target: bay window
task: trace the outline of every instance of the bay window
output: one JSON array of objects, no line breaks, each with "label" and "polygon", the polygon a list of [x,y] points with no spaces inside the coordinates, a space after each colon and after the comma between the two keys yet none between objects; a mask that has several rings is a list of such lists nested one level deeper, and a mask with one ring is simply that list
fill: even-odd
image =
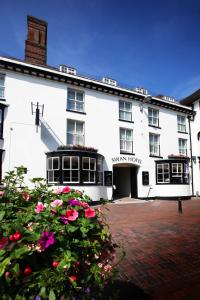
[{"label": "bay window", "polygon": [[177,160],[166,160],[164,161],[157,161],[156,164],[156,183],[159,184],[189,184],[189,169],[188,162],[184,160],[185,161]]}]

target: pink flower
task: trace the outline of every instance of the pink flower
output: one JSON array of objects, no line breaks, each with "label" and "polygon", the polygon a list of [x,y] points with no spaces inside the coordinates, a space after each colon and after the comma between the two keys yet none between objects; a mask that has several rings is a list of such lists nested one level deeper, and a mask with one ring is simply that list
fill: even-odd
[{"label": "pink flower", "polygon": [[87,218],[91,218],[95,217],[95,210],[89,207],[89,209],[88,207],[85,211],[85,217]]},{"label": "pink flower", "polygon": [[37,206],[35,210],[36,213],[39,213],[43,211],[45,207],[42,202],[38,202]]},{"label": "pink flower", "polygon": [[61,188],[59,188],[52,193],[57,194],[59,194],[57,195],[62,194],[62,190],[64,189]]},{"label": "pink flower", "polygon": [[70,209],[66,211],[66,216],[69,221],[75,221],[78,217],[78,212],[76,210],[72,209],[70,211]]},{"label": "pink flower", "polygon": [[23,192],[22,195],[23,199],[27,201],[30,199],[30,195],[26,192]]},{"label": "pink flower", "polygon": [[85,202],[80,201],[79,205],[84,208],[89,208],[89,204]]},{"label": "pink flower", "polygon": [[3,196],[4,195],[4,191],[0,191],[0,196]]},{"label": "pink flower", "polygon": [[0,249],[2,249],[7,246],[7,245],[9,241],[7,237],[2,237],[0,240]]},{"label": "pink flower", "polygon": [[71,189],[69,188],[71,187],[67,186],[62,189],[62,193],[69,193]]},{"label": "pink flower", "polygon": [[54,207],[58,207],[62,205],[63,203],[63,201],[59,199],[54,200],[52,203],[51,201],[51,206]]}]

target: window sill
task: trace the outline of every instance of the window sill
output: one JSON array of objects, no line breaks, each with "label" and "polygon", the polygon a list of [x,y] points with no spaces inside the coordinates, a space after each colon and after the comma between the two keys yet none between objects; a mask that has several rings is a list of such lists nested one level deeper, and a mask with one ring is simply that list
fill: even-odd
[{"label": "window sill", "polygon": [[127,155],[131,155],[135,156],[135,153],[130,152],[126,152],[120,151],[120,154]]},{"label": "window sill", "polygon": [[66,111],[75,113],[87,115],[85,114],[87,113],[83,112],[74,110],[66,109]]},{"label": "window sill", "polygon": [[117,120],[129,123],[134,123],[134,121],[125,120],[121,119],[119,119]]},{"label": "window sill", "polygon": [[188,132],[178,131],[178,133],[184,134],[188,134]]},{"label": "window sill", "polygon": [[156,129],[161,129],[161,127],[149,124],[148,125],[149,127],[158,128]]},{"label": "window sill", "polygon": [[158,158],[163,158],[163,157],[158,155],[154,155],[150,154],[149,157]]},{"label": "window sill", "polygon": [[156,183],[156,185],[189,185],[189,183],[169,183],[171,182],[167,183],[163,182],[165,183]]}]

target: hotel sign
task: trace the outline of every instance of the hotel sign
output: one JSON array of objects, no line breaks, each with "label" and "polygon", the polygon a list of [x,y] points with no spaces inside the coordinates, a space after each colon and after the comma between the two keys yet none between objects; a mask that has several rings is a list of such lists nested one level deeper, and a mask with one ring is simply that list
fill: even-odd
[{"label": "hotel sign", "polygon": [[111,159],[113,163],[130,163],[137,164],[141,165],[142,164],[142,160],[136,157],[132,156],[115,156],[117,157],[112,157]]}]

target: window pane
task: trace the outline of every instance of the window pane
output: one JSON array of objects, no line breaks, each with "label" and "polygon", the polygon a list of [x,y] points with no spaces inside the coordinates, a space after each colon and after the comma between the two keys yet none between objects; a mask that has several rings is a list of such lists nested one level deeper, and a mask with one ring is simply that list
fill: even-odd
[{"label": "window pane", "polygon": [[120,129],[120,139],[125,139],[125,129]]},{"label": "window pane", "polygon": [[74,169],[77,169],[78,171],[79,167],[79,157],[71,157],[72,163],[72,167],[70,168]]},{"label": "window pane", "polygon": [[119,108],[123,110],[124,108],[124,102],[120,101],[119,102]]},{"label": "window pane", "polygon": [[79,92],[77,92],[76,95],[76,99],[80,101],[83,101],[83,93]]},{"label": "window pane", "polygon": [[95,172],[94,171],[90,171],[90,182],[95,182]]},{"label": "window pane", "polygon": [[75,100],[75,91],[69,90],[68,91],[68,99],[73,100]]},{"label": "window pane", "polygon": [[67,108],[70,110],[75,110],[75,102],[71,100],[68,100],[67,104]]},{"label": "window pane", "polygon": [[125,118],[124,113],[125,112],[121,111],[119,113],[119,119],[124,120]]},{"label": "window pane", "polygon": [[126,139],[130,141],[132,141],[132,131],[130,130],[126,130]]},{"label": "window pane", "polygon": [[78,170],[76,171],[71,171],[72,176],[71,181],[74,182],[79,182],[79,171]]},{"label": "window pane", "polygon": [[52,158],[48,158],[48,164],[47,168],[48,170],[52,170],[53,165],[52,162]]},{"label": "window pane", "polygon": [[96,160],[94,158],[90,158],[90,170],[96,170]]},{"label": "window pane", "polygon": [[54,170],[59,169],[59,159],[57,158],[53,158],[53,168]]},{"label": "window pane", "polygon": [[72,171],[69,170],[67,171],[63,171],[63,181],[68,182],[70,182],[71,181],[70,176],[70,172]]},{"label": "window pane", "polygon": [[79,111],[83,111],[84,110],[83,107],[83,103],[77,101],[76,104],[76,110]]},{"label": "window pane", "polygon": [[75,129],[75,121],[69,120],[68,119],[67,126],[67,131],[70,133],[74,133]]},{"label": "window pane", "polygon": [[70,157],[63,157],[63,169],[70,169]]},{"label": "window pane", "polygon": [[132,115],[130,112],[125,112],[125,120],[130,121],[131,121]]},{"label": "window pane", "polygon": [[54,182],[59,182],[59,171],[54,171]]},{"label": "window pane", "polygon": [[88,170],[89,170],[89,158],[85,157],[83,157],[82,164],[82,168]]},{"label": "window pane", "polygon": [[67,135],[67,144],[70,145],[77,144],[75,142],[75,138],[73,134],[69,133]]},{"label": "window pane", "polygon": [[53,182],[53,172],[55,171],[48,171],[48,182]]},{"label": "window pane", "polygon": [[84,133],[83,132],[83,123],[79,122],[76,122],[76,132],[80,134]]},{"label": "window pane", "polygon": [[83,182],[89,182],[89,171],[83,171],[82,174]]}]

